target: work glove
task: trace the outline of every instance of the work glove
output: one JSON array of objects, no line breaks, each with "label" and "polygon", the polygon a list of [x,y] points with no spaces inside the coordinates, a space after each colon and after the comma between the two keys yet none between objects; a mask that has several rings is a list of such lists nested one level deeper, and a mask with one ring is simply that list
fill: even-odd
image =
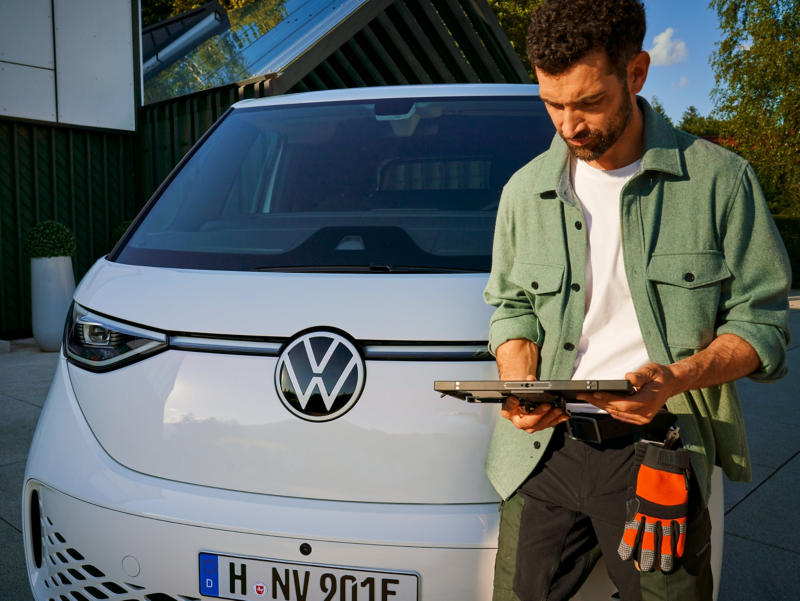
[{"label": "work glove", "polygon": [[660,445],[640,441],[637,446],[627,505],[628,510],[624,533],[618,551],[623,560],[635,559],[639,570],[648,572],[658,569],[665,573],[671,572],[684,551],[687,524],[690,459],[689,451],[684,449],[670,450]]}]

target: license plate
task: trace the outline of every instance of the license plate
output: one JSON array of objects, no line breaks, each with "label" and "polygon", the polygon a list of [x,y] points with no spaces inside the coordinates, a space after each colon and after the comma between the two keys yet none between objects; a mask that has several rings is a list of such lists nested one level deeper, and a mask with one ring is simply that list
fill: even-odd
[{"label": "license plate", "polygon": [[418,597],[419,580],[417,575],[412,573],[386,572],[362,568],[293,563],[278,560],[199,553],[200,594],[205,596],[239,600],[265,598],[282,601],[416,601]]}]

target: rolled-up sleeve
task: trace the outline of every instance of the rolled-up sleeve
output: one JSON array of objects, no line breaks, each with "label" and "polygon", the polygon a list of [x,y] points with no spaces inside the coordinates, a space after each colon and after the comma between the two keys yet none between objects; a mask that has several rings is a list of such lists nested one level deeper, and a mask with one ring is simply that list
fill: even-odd
[{"label": "rolled-up sleeve", "polygon": [[508,195],[504,189],[498,210],[493,247],[491,275],[484,291],[485,302],[497,308],[490,321],[489,350],[494,355],[498,347],[508,340],[519,339],[530,340],[540,346],[544,337],[544,333],[529,298],[521,287],[513,282],[509,277],[513,267],[515,254],[514,235],[514,221],[510,216],[511,209]]},{"label": "rolled-up sleeve", "polygon": [[752,168],[748,164],[743,172],[736,191],[731,199],[727,215],[720,233],[726,263],[732,274],[723,284],[716,335],[734,334],[748,342],[756,350],[762,366],[748,377],[761,382],[774,381],[786,376],[786,348],[791,336],[788,324],[788,293],[791,283],[791,271],[789,261],[783,242],[771,216],[761,189]]}]

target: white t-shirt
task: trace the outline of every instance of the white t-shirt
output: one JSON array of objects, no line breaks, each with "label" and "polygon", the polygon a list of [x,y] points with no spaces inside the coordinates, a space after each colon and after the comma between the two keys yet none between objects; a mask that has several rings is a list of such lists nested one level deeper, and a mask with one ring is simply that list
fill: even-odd
[{"label": "white t-shirt", "polygon": [[[571,158],[571,171],[573,188],[582,206],[588,237],[585,281],[583,285],[586,300],[584,320],[572,380],[624,379],[625,374],[650,362],[637,319],[625,271],[621,241],[620,199],[622,188],[638,170],[640,161],[616,170],[604,171],[592,167],[583,161]],[[582,410],[575,406],[572,410]]]}]

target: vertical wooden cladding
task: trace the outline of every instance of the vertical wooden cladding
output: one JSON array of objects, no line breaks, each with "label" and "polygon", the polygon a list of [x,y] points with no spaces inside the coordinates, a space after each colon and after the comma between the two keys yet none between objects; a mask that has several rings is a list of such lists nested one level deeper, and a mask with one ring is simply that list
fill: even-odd
[{"label": "vertical wooden cladding", "polygon": [[[366,86],[420,84],[465,83],[530,83],[530,79],[488,6],[483,0],[397,0],[383,12],[367,24],[354,36],[287,91],[298,92]],[[280,78],[275,87],[280,90]]]},{"label": "vertical wooden cladding", "polygon": [[28,230],[40,221],[55,220],[68,226],[76,234],[78,247],[73,263],[76,276],[79,280],[94,262],[111,249],[110,235],[118,225],[134,217],[133,145],[134,137],[130,135],[2,119],[0,123],[0,332],[11,332],[30,329],[30,260],[23,255],[22,243]]}]

